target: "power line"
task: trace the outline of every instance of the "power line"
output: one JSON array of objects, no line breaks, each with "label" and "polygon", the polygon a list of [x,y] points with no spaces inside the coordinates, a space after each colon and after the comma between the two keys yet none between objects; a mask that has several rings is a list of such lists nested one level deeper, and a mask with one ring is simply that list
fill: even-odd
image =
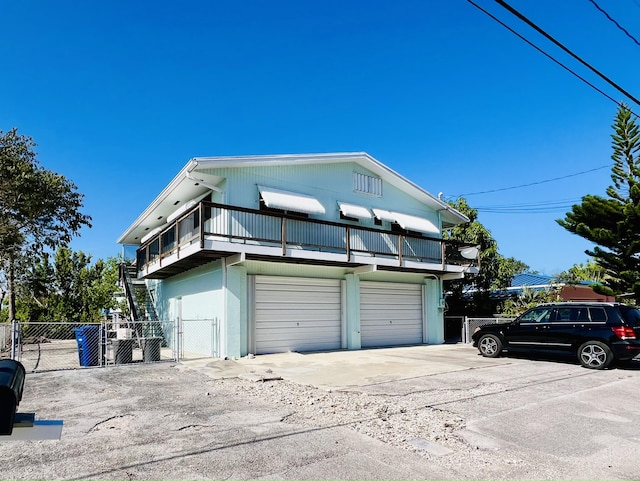
[{"label": "power line", "polygon": [[595,8],[605,15],[607,19],[616,25],[616,27],[626,34],[626,35],[638,45],[640,46],[640,42],[624,28],[614,19],[603,9],[593,0],[587,0],[595,6]]},{"label": "power line", "polygon": [[635,103],[640,106],[640,101],[608,77],[592,66],[570,50],[561,43],[530,20],[512,7],[503,0],[493,0],[521,20],[571,56],[589,69]]},{"label": "power line", "polygon": [[533,186],[565,179],[569,178],[604,169],[605,168],[611,168],[611,164],[567,175],[539,181],[530,183],[507,187],[489,190],[468,193],[462,194],[457,195],[456,197],[467,197],[472,195],[476,195],[499,192],[504,191]]},{"label": "power line", "polygon": [[[466,1],[481,11],[505,28],[552,61],[570,73],[590,87],[620,107],[622,106],[622,104],[599,88],[549,54],[517,32],[492,14],[471,0]],[[638,117],[638,115],[630,109],[628,109],[634,116]]]},{"label": "power line", "polygon": [[566,212],[571,209],[572,206],[580,202],[580,200],[575,200],[568,199],[564,200],[550,201],[535,203],[512,204],[504,205],[473,206],[478,212],[502,214],[545,214],[557,212]]}]

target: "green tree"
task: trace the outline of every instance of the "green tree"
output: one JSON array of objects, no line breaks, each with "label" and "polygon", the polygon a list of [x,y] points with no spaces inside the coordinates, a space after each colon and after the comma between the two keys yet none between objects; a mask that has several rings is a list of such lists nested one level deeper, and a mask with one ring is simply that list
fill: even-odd
[{"label": "green tree", "polygon": [[[491,291],[500,288],[509,286],[514,276],[520,273],[528,271],[529,267],[524,263],[513,258],[505,258],[498,252],[498,245],[488,229],[478,221],[478,210],[470,207],[465,198],[460,198],[449,204],[470,219],[468,223],[454,227],[445,237],[447,239],[480,245],[480,272],[476,275],[457,280],[446,281],[445,288],[448,292],[448,305],[450,314],[460,315],[472,313],[476,315],[489,315],[495,313],[496,303],[490,300]],[[471,293],[471,302],[466,302],[464,293],[468,289]]]},{"label": "green tree", "polygon": [[497,276],[492,285],[492,289],[503,289],[511,286],[514,277],[520,274],[527,273],[537,273],[531,270],[527,264],[512,257],[506,258],[500,255],[498,258],[498,269]]},{"label": "green tree", "polygon": [[46,254],[40,261],[29,269],[24,282],[18,285],[17,318],[22,321],[65,322],[85,323],[99,321],[102,310],[116,307],[115,294],[118,290],[118,279],[119,259],[110,257],[107,261],[99,260],[92,265],[90,256],[82,252],[74,252],[66,247],[60,247],[56,252],[52,264]]},{"label": "green tree", "polygon": [[607,277],[605,269],[599,265],[594,260],[590,260],[585,264],[576,264],[567,270],[562,272],[555,277],[557,281],[565,284],[574,285],[587,281],[597,283],[603,283]]},{"label": "green tree", "polygon": [[15,319],[15,297],[14,280],[23,273],[23,267],[42,255],[46,248],[54,249],[58,246],[68,244],[73,236],[78,234],[82,226],[91,226],[91,218],[79,212],[83,205],[83,195],[77,192],[76,186],[65,177],[39,166],[34,149],[35,143],[31,138],[19,134],[15,128],[5,133],[0,130],[0,267],[6,279],[9,313],[9,320]]},{"label": "green tree", "polygon": [[613,126],[612,143],[614,164],[611,175],[612,183],[606,190],[606,197],[587,195],[582,198],[581,204],[573,205],[571,211],[566,214],[564,219],[557,220],[558,224],[569,231],[595,243],[595,248],[585,251],[606,273],[605,284],[616,294],[633,292],[637,301],[640,300],[640,168],[638,156],[640,149],[640,132],[630,111],[626,106],[620,105]]}]

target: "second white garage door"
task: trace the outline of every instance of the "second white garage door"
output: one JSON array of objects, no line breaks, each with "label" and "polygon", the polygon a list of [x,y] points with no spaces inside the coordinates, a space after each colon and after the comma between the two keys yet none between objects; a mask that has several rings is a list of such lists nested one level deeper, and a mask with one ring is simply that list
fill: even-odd
[{"label": "second white garage door", "polygon": [[255,276],[255,353],[260,354],[293,351],[306,351],[339,349],[341,345],[341,280],[260,276]]},{"label": "second white garage door", "polygon": [[360,289],[361,345],[365,347],[404,345],[423,343],[423,312],[422,285],[416,284],[404,284],[377,282],[361,282]]}]

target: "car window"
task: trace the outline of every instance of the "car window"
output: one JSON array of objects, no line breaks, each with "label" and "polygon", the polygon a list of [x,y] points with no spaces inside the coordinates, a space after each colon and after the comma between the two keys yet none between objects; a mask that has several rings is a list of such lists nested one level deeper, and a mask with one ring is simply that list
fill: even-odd
[{"label": "car window", "polygon": [[551,307],[539,307],[531,310],[523,314],[520,319],[520,322],[527,323],[532,323],[549,322],[551,315]]},{"label": "car window", "polygon": [[607,318],[606,312],[604,308],[600,307],[591,307],[588,309],[590,318],[592,322],[606,322]]},{"label": "car window", "polygon": [[571,307],[558,307],[553,318],[553,322],[589,322],[588,313],[586,308],[584,308],[569,306]]},{"label": "car window", "polygon": [[640,327],[640,311],[638,308],[622,306],[620,309],[623,318],[626,322],[628,326],[633,327]]}]

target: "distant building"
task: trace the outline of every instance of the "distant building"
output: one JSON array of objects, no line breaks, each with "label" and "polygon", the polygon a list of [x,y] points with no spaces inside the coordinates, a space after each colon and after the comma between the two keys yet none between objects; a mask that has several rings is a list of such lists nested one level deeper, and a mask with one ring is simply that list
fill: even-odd
[{"label": "distant building", "polygon": [[493,292],[491,297],[495,299],[505,299],[517,296],[523,293],[525,288],[536,290],[543,290],[552,288],[560,290],[560,296],[563,301],[578,301],[611,302],[615,301],[615,297],[602,294],[595,292],[592,287],[594,283],[586,281],[576,285],[569,285],[565,283],[557,282],[555,277],[537,274],[524,273],[514,277],[510,287]]}]

